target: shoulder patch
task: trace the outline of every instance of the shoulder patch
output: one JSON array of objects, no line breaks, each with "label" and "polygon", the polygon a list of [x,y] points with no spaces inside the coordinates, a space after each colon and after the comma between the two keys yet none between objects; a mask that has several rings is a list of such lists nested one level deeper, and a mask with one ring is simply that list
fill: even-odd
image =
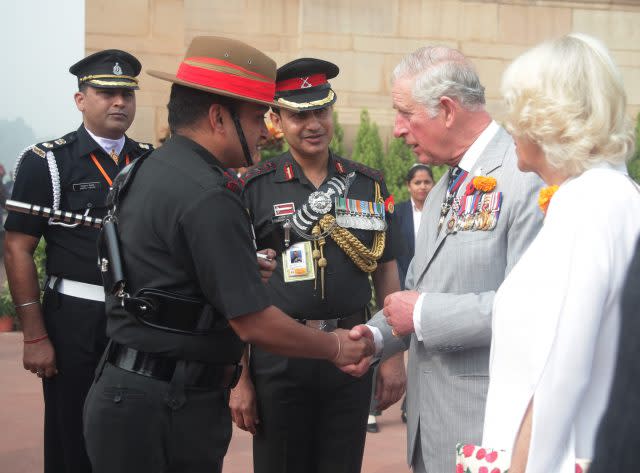
[{"label": "shoulder patch", "polygon": [[[50,141],[40,143],[34,146],[34,150],[38,147],[46,148],[47,150],[51,150],[63,147],[75,141],[76,139],[76,132],[74,131],[57,139]],[[37,152],[36,150],[36,154],[41,155]]]},{"label": "shoulder patch", "polygon": [[248,171],[243,177],[245,185],[251,180],[259,176],[264,175],[275,170],[276,168],[276,164],[273,160],[269,160],[255,166]]}]

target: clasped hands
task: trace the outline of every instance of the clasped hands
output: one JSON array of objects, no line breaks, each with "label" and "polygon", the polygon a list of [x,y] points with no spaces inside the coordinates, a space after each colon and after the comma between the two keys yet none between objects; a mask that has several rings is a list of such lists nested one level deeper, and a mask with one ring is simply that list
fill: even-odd
[{"label": "clasped hands", "polygon": [[[413,312],[419,293],[415,291],[401,291],[390,294],[386,297],[384,302],[383,313],[389,326],[391,327],[393,335],[397,337],[403,337],[415,331],[413,320]],[[353,376],[363,376],[367,371],[372,357],[367,357],[359,362],[351,365],[341,366],[341,370]],[[354,340],[369,339],[373,344],[373,335],[370,329],[367,325],[358,325],[349,332],[350,339]]]}]

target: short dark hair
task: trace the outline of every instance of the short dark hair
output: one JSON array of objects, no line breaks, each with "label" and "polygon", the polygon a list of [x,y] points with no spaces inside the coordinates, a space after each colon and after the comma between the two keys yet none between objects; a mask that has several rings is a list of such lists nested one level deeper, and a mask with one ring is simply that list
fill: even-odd
[{"label": "short dark hair", "polygon": [[168,123],[171,134],[175,134],[178,129],[191,126],[199,120],[207,115],[210,107],[214,104],[218,104],[227,107],[231,106],[237,102],[230,98],[212,93],[176,84],[172,84],[169,102],[167,106],[168,112]]},{"label": "short dark hair", "polygon": [[431,167],[427,165],[419,163],[417,163],[412,166],[409,170],[406,177],[406,182],[409,183],[415,176],[415,174],[419,171],[426,171],[433,181],[434,177],[433,179],[433,173]]}]

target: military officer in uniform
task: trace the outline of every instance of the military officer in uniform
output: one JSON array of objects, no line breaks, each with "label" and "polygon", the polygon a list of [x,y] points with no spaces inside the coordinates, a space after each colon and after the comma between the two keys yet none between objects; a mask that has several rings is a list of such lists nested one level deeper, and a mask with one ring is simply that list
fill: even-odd
[{"label": "military officer in uniform", "polygon": [[[6,219],[5,264],[12,297],[22,321],[24,340],[23,362],[25,368],[42,378],[45,404],[45,472],[55,473],[91,471],[82,436],[82,407],[98,361],[106,345],[104,302],[96,250],[97,229],[11,212]],[[57,139],[31,146],[22,153],[16,165],[12,199],[101,218],[106,210],[105,199],[114,177],[126,164],[149,150],[151,145],[136,142],[125,135],[134,118],[136,109],[135,96],[141,64],[133,55],[119,50],[106,50],[90,55],[72,66],[69,71],[77,77],[79,89],[74,97],[78,110],[82,112],[83,123],[77,130]],[[47,277],[42,304],[33,255],[42,236],[46,242]]]},{"label": "military officer in uniform", "polygon": [[[250,221],[239,195],[241,183],[225,168],[237,168],[251,161],[259,140],[267,136],[264,115],[275,96],[275,62],[259,51],[239,41],[214,37],[195,37],[175,74],[150,70],[150,75],[173,82],[168,107],[171,136],[160,148],[122,173],[109,198],[114,204],[103,229],[104,242],[110,247],[108,229],[117,222],[124,279],[112,292],[109,283],[116,258],[101,258],[107,291],[107,331],[112,340],[86,401],[84,422],[87,447],[95,473],[106,472],[220,472],[231,434],[231,422],[228,404],[229,388],[233,385],[245,340],[281,355],[314,357],[343,365],[357,362],[374,349],[372,343],[348,344],[348,331],[324,333],[300,325],[271,304],[269,295],[259,273]],[[274,260],[267,269],[273,270]]]},{"label": "military officer in uniform", "polygon": [[[243,194],[253,221],[259,248],[276,248],[279,264],[267,286],[273,303],[301,324],[327,333],[337,328],[349,329],[367,319],[371,291],[368,275],[372,275],[378,301],[400,288],[395,257],[396,238],[391,229],[392,202],[380,172],[333,154],[328,147],[333,135],[332,107],[337,97],[327,81],[339,74],[337,65],[320,59],[305,58],[293,61],[278,68],[275,113],[271,116],[290,146],[290,151],[247,172]],[[326,361],[294,358],[271,354],[258,347],[252,347],[250,362],[251,379],[245,373],[231,398],[234,418],[239,426],[253,432],[254,472],[259,473],[278,473],[282,472],[353,473],[360,471],[364,447],[366,423],[371,392],[371,372],[359,379],[350,377]],[[397,356],[382,369],[379,397],[383,408],[399,399],[404,391],[405,374],[402,359]],[[257,414],[252,402],[254,388],[257,401]]]}]

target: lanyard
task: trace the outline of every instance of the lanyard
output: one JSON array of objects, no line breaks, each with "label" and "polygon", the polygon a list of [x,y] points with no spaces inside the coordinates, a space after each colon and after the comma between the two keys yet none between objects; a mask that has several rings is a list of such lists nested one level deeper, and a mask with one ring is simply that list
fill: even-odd
[{"label": "lanyard", "polygon": [[[95,165],[101,173],[111,188],[112,185],[112,180],[101,165],[96,157],[92,152],[90,156],[93,161]],[[127,154],[125,158],[125,162],[127,166],[130,162],[130,160],[128,154]]]}]

